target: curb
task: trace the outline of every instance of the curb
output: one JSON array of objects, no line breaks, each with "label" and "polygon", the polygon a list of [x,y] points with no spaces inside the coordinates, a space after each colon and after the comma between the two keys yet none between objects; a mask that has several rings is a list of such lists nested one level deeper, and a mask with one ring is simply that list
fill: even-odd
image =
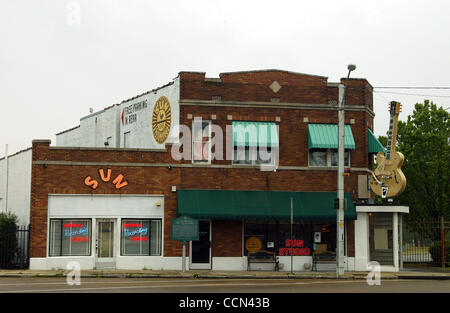
[{"label": "curb", "polygon": [[425,276],[417,275],[398,275],[398,279],[407,279],[426,280],[450,280],[450,276],[446,275],[429,275]]},{"label": "curb", "polygon": [[[236,275],[225,274],[187,273],[174,273],[172,274],[156,273],[85,273],[81,272],[80,278],[133,278],[137,279],[142,278],[159,279],[157,278],[172,279],[254,279],[258,280],[271,279],[315,279],[319,280],[324,279],[349,280],[363,280],[367,279],[367,273],[361,273],[349,274],[338,278],[332,274],[319,274],[315,275],[311,274],[303,274],[299,275],[287,273],[286,274],[262,275],[234,274]],[[381,275],[382,280],[408,279],[437,280],[450,280],[450,275],[422,274],[407,274],[391,273],[393,274]],[[68,272],[64,272],[51,273],[29,273],[25,272],[11,273],[0,273],[0,278],[6,277],[9,278],[15,277],[20,278],[65,278]]]},{"label": "curb", "polygon": [[[86,274],[81,273],[80,277],[83,278],[154,278],[177,279],[184,279],[182,278],[191,279],[255,279],[259,280],[270,279],[326,279],[349,280],[365,280],[367,275],[354,275],[337,278],[331,275],[284,275],[262,276],[236,275],[221,275],[189,274],[185,275],[181,274],[175,274],[171,275],[163,274],[136,274],[132,273],[108,274]],[[58,272],[60,273],[49,274],[45,273],[6,273],[0,274],[0,278],[5,277],[10,278],[14,277],[19,278],[62,278],[66,277],[67,273]],[[422,279],[426,276],[407,276],[391,275],[389,276],[381,277],[381,279],[402,279],[406,278],[411,279],[417,279],[416,277]],[[438,276],[432,276],[427,279],[450,279],[450,276],[446,277]]]}]

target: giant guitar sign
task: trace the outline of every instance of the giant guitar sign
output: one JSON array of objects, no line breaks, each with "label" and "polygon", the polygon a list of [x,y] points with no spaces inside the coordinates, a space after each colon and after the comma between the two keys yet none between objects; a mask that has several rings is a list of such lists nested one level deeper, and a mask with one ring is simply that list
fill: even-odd
[{"label": "giant guitar sign", "polygon": [[390,104],[390,123],[387,147],[386,150],[386,155],[382,152],[377,153],[377,166],[370,179],[370,187],[374,193],[382,197],[383,198],[396,196],[402,193],[406,187],[406,178],[401,169],[404,161],[404,157],[402,153],[395,150],[396,142],[398,122],[398,116],[401,111],[401,106],[399,102],[392,101]]}]

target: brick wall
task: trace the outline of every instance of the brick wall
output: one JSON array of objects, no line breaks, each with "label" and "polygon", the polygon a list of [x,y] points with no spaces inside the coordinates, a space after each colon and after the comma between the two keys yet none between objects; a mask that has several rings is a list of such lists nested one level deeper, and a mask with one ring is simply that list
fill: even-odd
[{"label": "brick wall", "polygon": [[[231,160],[212,161],[212,165],[222,165],[222,168],[204,167],[176,167],[189,164],[191,160],[173,161],[169,145],[165,152],[125,149],[78,148],[74,149],[50,147],[50,140],[38,140],[33,142],[33,154],[30,221],[31,225],[31,257],[45,257],[46,253],[48,194],[90,194],[163,194],[165,198],[165,211],[164,256],[181,256],[181,243],[169,240],[171,220],[176,217],[177,203],[176,193],[171,191],[171,185],[181,189],[267,190],[306,191],[337,191],[337,173],[335,169],[315,171],[302,169],[265,172],[255,168],[243,168],[229,167]],[[223,101],[268,101],[274,97],[280,98],[280,103],[286,102],[316,104],[327,104],[329,100],[337,100],[337,88],[327,87],[327,79],[321,76],[303,75],[280,71],[259,72],[222,73],[220,82],[205,81],[205,73],[180,72],[180,99],[211,100],[212,96],[220,95]],[[232,120],[259,121],[273,121],[279,126],[280,166],[308,167],[308,123],[302,122],[306,116],[309,123],[337,123],[337,110],[289,108],[273,106],[269,107],[239,105],[225,106],[204,103],[200,105],[180,105],[180,124],[192,126],[192,120],[187,115],[211,120],[213,113],[217,118],[212,122],[224,128],[232,123],[227,117],[232,114]],[[213,247],[213,256],[242,256],[242,221],[213,221],[212,227]],[[368,112],[362,111],[345,111],[345,122],[356,121],[351,126],[357,149],[351,152],[351,168],[366,168],[370,165],[367,150],[367,127],[373,127],[373,118]],[[129,185],[117,191],[109,184],[102,184],[94,191],[84,185],[84,178],[89,175],[95,175],[99,168],[111,168],[113,172],[123,174]],[[370,107],[372,99],[371,87],[365,79],[351,80],[347,101],[349,106],[354,105]],[[367,173],[355,171],[353,175],[345,177],[345,191],[357,196],[357,175]],[[349,223],[348,251],[350,256],[354,256],[354,232],[353,223]],[[276,79],[282,87],[276,95],[268,86]],[[127,163],[129,166],[107,166],[108,163]],[[141,166],[137,163],[153,164],[155,166]],[[174,165],[169,170],[168,164]]]}]

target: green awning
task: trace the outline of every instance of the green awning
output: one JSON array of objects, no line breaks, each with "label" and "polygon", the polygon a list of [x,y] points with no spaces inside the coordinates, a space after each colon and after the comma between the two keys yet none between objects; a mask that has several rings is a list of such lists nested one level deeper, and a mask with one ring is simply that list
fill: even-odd
[{"label": "green awning", "polygon": [[369,128],[368,131],[369,135],[368,144],[368,153],[375,153],[382,152],[386,152],[384,147],[383,146]]},{"label": "green awning", "polygon": [[[308,124],[308,149],[338,149],[338,124]],[[350,125],[345,125],[344,130],[344,139],[345,149],[356,149],[355,143]]]},{"label": "green awning", "polygon": [[279,144],[278,139],[278,134],[277,127],[276,123],[272,122],[258,122],[236,121],[232,121],[233,135],[233,146],[249,146],[278,147]]},{"label": "green awning", "polygon": [[[177,190],[178,202],[178,216],[186,215],[194,218],[215,219],[241,219],[290,220],[291,205],[290,198],[294,197],[294,218],[297,220],[335,220],[337,211],[334,207],[334,200],[337,196],[337,192],[295,192],[273,191],[248,191],[226,190]],[[347,200],[347,208],[345,211],[345,220],[355,220],[357,216],[355,208],[350,193],[344,193]]]}]

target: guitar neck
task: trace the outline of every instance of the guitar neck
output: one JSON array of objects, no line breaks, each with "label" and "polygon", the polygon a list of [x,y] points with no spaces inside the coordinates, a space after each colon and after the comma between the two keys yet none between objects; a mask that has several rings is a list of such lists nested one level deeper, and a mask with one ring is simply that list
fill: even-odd
[{"label": "guitar neck", "polygon": [[395,152],[396,142],[398,123],[398,114],[391,114],[389,130],[387,147],[386,150],[386,159],[390,159],[392,153]]}]

